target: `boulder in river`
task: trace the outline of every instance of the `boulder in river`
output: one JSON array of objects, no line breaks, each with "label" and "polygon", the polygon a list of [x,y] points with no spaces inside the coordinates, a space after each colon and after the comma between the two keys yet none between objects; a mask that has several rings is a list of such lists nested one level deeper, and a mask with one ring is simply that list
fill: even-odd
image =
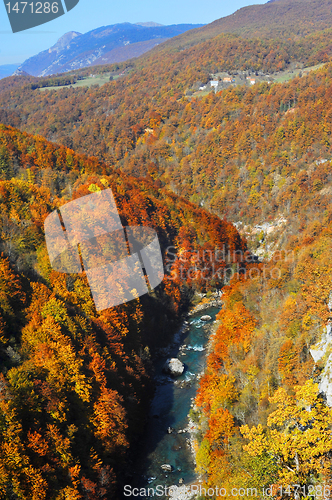
[{"label": "boulder in river", "polygon": [[169,374],[174,377],[182,375],[184,371],[184,364],[177,358],[168,358],[163,368],[163,371]]},{"label": "boulder in river", "polygon": [[205,315],[200,318],[200,320],[205,322],[213,320],[211,319],[213,318],[209,315]]},{"label": "boulder in river", "polygon": [[168,434],[172,434],[174,431],[175,430],[171,427],[168,427],[167,432]]},{"label": "boulder in river", "polygon": [[172,472],[173,468],[172,465],[168,464],[163,464],[162,466],[161,464],[161,469],[166,472]]}]

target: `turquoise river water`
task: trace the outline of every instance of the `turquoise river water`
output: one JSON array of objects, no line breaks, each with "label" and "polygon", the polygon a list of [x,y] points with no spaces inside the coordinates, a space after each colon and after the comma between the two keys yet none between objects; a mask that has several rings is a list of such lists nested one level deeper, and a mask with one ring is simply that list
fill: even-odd
[{"label": "turquoise river water", "polygon": [[[133,478],[133,487],[155,488],[159,485],[167,486],[178,485],[183,481],[186,485],[196,479],[192,454],[188,445],[188,440],[190,436],[188,432],[180,432],[188,427],[188,414],[197,391],[199,381],[198,376],[204,371],[206,359],[206,347],[211,331],[212,324],[220,308],[212,307],[188,317],[188,330],[182,334],[177,345],[163,358],[156,363],[156,391],[151,405],[146,433],[137,459],[138,463],[135,469],[135,474]],[[182,376],[174,379],[164,374],[162,370],[165,360],[170,357],[178,357],[185,365],[185,370]],[[161,467],[164,463],[172,466],[172,472],[163,471]],[[205,315],[211,316],[212,320],[204,323],[200,318]],[[169,427],[175,430],[171,433],[166,432]]]}]

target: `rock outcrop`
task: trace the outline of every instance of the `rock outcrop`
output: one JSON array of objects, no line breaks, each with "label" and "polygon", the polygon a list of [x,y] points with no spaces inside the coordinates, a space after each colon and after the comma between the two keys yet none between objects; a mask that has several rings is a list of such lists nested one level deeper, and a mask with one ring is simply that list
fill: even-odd
[{"label": "rock outcrop", "polygon": [[184,371],[184,364],[177,358],[168,358],[163,368],[163,371],[174,377],[176,377],[182,375]]},{"label": "rock outcrop", "polygon": [[162,466],[161,464],[161,469],[166,472],[172,472],[173,468],[172,465],[168,464],[163,464]]}]

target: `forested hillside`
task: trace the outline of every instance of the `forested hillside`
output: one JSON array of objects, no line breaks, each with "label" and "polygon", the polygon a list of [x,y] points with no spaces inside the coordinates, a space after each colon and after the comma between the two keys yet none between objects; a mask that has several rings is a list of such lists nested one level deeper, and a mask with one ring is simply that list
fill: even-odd
[{"label": "forested hillside", "polygon": [[252,5],[241,8],[232,14],[217,20],[204,27],[190,31],[179,36],[175,40],[170,40],[164,45],[170,47],[186,47],[212,38],[222,33],[230,33],[242,35],[242,37],[251,38],[255,37],[269,39],[298,39],[303,36],[330,28],[331,24],[331,5],[329,0],[275,0],[261,5]]},{"label": "forested hillside", "polygon": [[[332,413],[318,387],[330,354],[329,335],[325,345],[321,344],[322,358],[316,364],[309,350],[320,340],[331,315],[331,223],[322,213],[321,222],[311,223],[301,234],[291,236],[282,253],[278,253],[251,279],[234,280],[230,287],[224,289],[225,306],[219,314],[219,324],[208,360],[207,370],[201,382],[192,418],[201,425],[197,440],[197,468],[209,487],[222,486],[229,492],[233,487],[247,491],[255,487],[258,498],[273,485],[273,489],[264,495],[276,498],[307,498],[312,495],[331,497],[331,423]],[[328,368],[325,376],[331,377]]]},{"label": "forested hillside", "polygon": [[[21,87],[17,83],[11,88],[5,80],[1,98],[4,121],[68,146],[79,152],[94,155],[116,168],[132,175],[149,178],[221,216],[227,215],[232,221],[261,222],[267,217],[273,218],[281,214],[286,218],[307,205],[312,205],[303,217],[311,216],[310,211],[325,203],[329,195],[329,166],[331,133],[329,120],[331,84],[331,68],[329,64],[321,69],[283,84],[261,84],[231,87],[218,94],[211,93],[204,97],[184,97],[185,90],[207,81],[210,73],[222,70],[259,70],[271,72],[285,68],[291,61],[312,64],[329,60],[330,31],[320,35],[313,35],[298,41],[275,45],[274,41],[253,41],[231,36],[221,37],[175,54],[165,53],[163,57],[151,56],[147,64],[139,63],[126,77],[97,88],[60,89],[40,92],[33,82]],[[303,206],[303,190],[307,193]]]},{"label": "forested hillside", "polygon": [[[0,150],[1,239],[3,288],[0,296],[3,364],[0,430],[2,437],[0,448],[0,491],[7,500],[13,491],[21,498],[111,498],[124,477],[120,471],[144,422],[143,406],[151,394],[151,366],[155,349],[167,343],[182,312],[188,307],[194,291],[205,291],[223,288],[223,306],[191,417],[197,423],[196,450],[197,470],[207,486],[256,488],[263,499],[262,489],[275,485],[271,497],[296,500],[322,494],[321,485],[331,485],[331,434],[332,410],[320,385],[323,375],[330,391],[331,316],[332,148],[332,55],[330,2],[278,0],[262,6],[254,6],[166,44],[134,62],[96,68],[96,72],[122,72],[114,82],[92,87],[39,90],[51,82],[29,77],[8,78],[0,82],[1,121]],[[70,200],[108,186],[113,189],[123,224],[146,223],[157,231],[164,255],[171,244],[184,259],[175,260],[161,286],[152,295],[100,314],[95,311],[84,277],[58,275],[50,267],[44,242],[43,223],[48,213]],[[242,269],[228,284],[222,279],[197,279],[187,272],[197,253],[223,247],[239,253],[229,269]],[[199,93],[199,88],[223,72],[266,77],[266,82],[229,86],[221,92]],[[250,250],[260,249],[261,261],[244,260],[246,244],[231,222],[251,237]],[[320,68],[282,83],[275,83],[285,73],[321,63]],[[315,363],[310,351],[324,334],[323,356]],[[285,491],[279,488],[296,483],[302,489]],[[64,75],[52,78],[53,85],[63,82]],[[87,75],[82,70],[71,78]]]},{"label": "forested hillside", "polygon": [[96,159],[77,154],[72,150],[48,142],[40,136],[32,136],[2,125],[0,131],[0,229],[1,241],[0,278],[0,355],[1,359],[0,390],[0,498],[48,499],[76,498],[116,498],[116,492],[123,477],[124,464],[130,454],[130,446],[143,429],[147,404],[151,391],[151,355],[170,340],[182,311],[186,310],[194,290],[202,290],[219,283],[201,282],[190,276],[187,281],[171,275],[171,269],[154,293],[118,307],[97,313],[85,278],[80,275],[65,275],[51,270],[43,232],[43,221],[51,211],[70,200],[107,187],[112,188],[123,224],[147,224],[157,231],[164,254],[170,244],[173,251],[197,252],[217,246],[244,252],[246,247],[234,227],[190,203],[143,180],[139,181],[111,169]]}]

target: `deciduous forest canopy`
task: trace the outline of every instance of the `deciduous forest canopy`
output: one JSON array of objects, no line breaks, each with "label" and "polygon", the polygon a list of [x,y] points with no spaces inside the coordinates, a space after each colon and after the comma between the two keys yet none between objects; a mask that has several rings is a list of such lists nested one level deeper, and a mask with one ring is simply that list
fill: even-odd
[{"label": "deciduous forest canopy", "polygon": [[[0,286],[0,497],[6,499],[74,499],[121,498],[124,464],[143,429],[147,406],[153,392],[152,369],[155,350],[168,344],[194,294],[222,288],[224,301],[191,417],[200,427],[196,442],[197,471],[208,486],[260,488],[275,485],[275,498],[280,485],[295,484],[305,487],[331,483],[331,409],[319,388],[323,376],[328,376],[329,343],[323,357],[315,363],[310,351],[330,328],[331,308],[332,162],[332,41],[330,1],[278,0],[263,5],[245,8],[231,16],[168,41],[139,58],[119,64],[96,67],[96,73],[117,73],[118,78],[102,86],[69,87],[91,71],[87,69],[42,79],[26,76],[9,77],[0,81]],[[123,224],[147,224],[157,231],[164,256],[168,245],[190,258],[199,250],[229,249],[243,256],[247,251],[260,254],[260,260],[249,263],[238,257],[242,272],[229,282],[178,277],[178,260],[155,292],[124,305],[97,313],[84,275],[64,275],[51,270],[43,232],[43,221],[52,210],[95,189],[112,188]],[[229,85],[217,92],[199,90],[224,74],[244,76],[242,85]],[[282,498],[297,498],[293,490]],[[251,86],[246,77],[258,78]],[[305,68],[320,65],[309,73]]]}]

